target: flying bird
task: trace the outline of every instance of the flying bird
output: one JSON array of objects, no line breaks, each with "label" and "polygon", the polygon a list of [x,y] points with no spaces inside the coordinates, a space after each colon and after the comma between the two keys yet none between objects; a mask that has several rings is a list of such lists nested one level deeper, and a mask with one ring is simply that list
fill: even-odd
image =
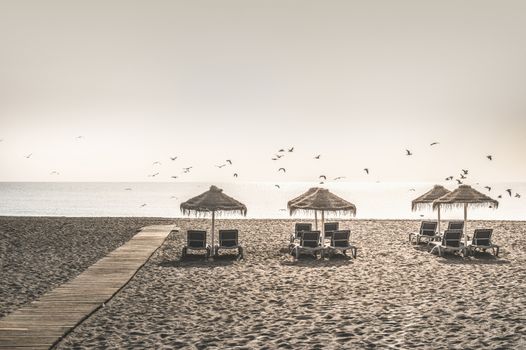
[{"label": "flying bird", "polygon": [[324,184],[324,181],[320,181],[319,184]]},{"label": "flying bird", "polygon": [[440,143],[438,142],[433,142],[429,145],[432,146],[437,145]]},{"label": "flying bird", "polygon": [[486,158],[490,160],[491,162],[493,158],[493,156],[492,155],[487,155]]},{"label": "flying bird", "polygon": [[280,188],[281,187],[277,184],[273,185],[278,188],[279,190]]},{"label": "flying bird", "polygon": [[239,176],[237,175],[239,174],[235,173],[234,172],[233,177],[237,177],[236,178]]},{"label": "flying bird", "polygon": [[286,171],[286,169],[284,168],[280,168],[279,167],[278,172],[282,170],[283,170],[284,174]]},{"label": "flying bird", "polygon": [[156,161],[151,164],[153,165],[161,165],[161,162],[160,161]]},{"label": "flying bird", "polygon": [[288,152],[293,152],[294,150],[294,145],[292,148],[288,149]]},{"label": "flying bird", "polygon": [[369,174],[369,169],[367,168],[362,169],[368,174]]},{"label": "flying bird", "polygon": [[32,153],[31,153],[27,155],[26,158],[29,159],[32,155]]},{"label": "flying bird", "polygon": [[413,155],[413,154],[410,150],[406,149],[406,155],[409,156]]},{"label": "flying bird", "polygon": [[498,198],[501,199],[502,197],[502,195],[498,195],[497,199]]},{"label": "flying bird", "polygon": [[160,172],[156,172],[156,173],[149,175],[149,177],[154,177],[160,174],[158,173]]},{"label": "flying bird", "polygon": [[170,157],[170,160],[174,161],[179,157],[175,156],[174,157]]},{"label": "flying bird", "polygon": [[446,181],[450,181],[453,180],[453,176],[450,176],[445,178]]},{"label": "flying bird", "polygon": [[190,172],[190,169],[194,168],[191,166],[189,167],[182,168],[184,173],[186,173]]},{"label": "flying bird", "polygon": [[485,188],[489,191],[491,191],[492,188],[490,186],[486,186],[483,188]]},{"label": "flying bird", "polygon": [[456,180],[459,186],[460,185],[464,183],[458,179],[456,179]]},{"label": "flying bird", "polygon": [[466,176],[464,174],[460,174],[461,179],[466,179]]},{"label": "flying bird", "polygon": [[144,207],[148,204],[145,203],[140,206],[143,207]]},{"label": "flying bird", "polygon": [[318,155],[313,158],[315,159],[320,159],[321,155]]},{"label": "flying bird", "polygon": [[232,161],[228,159],[225,161],[230,164],[231,165],[232,165]]},{"label": "flying bird", "polygon": [[507,191],[510,197],[512,196],[512,190],[510,189],[506,189],[506,193]]},{"label": "flying bird", "polygon": [[277,158],[272,158],[272,160],[276,161],[277,160],[279,159]]},{"label": "flying bird", "polygon": [[520,198],[522,196],[520,194],[516,193],[515,196],[516,198]]},{"label": "flying bird", "polygon": [[216,167],[220,168],[224,168],[222,167],[226,166],[226,164],[222,164],[220,165],[216,165]]},{"label": "flying bird", "polygon": [[409,191],[416,191],[414,190],[416,189],[413,188],[409,189]]},{"label": "flying bird", "polygon": [[283,155],[275,155],[275,157],[277,157],[279,159],[283,157]]},{"label": "flying bird", "polygon": [[323,178],[325,180],[328,178],[324,175],[320,175],[319,177],[320,179]]},{"label": "flying bird", "polygon": [[172,199],[177,199],[177,197],[173,195],[169,198]]},{"label": "flying bird", "polygon": [[334,179],[335,181],[338,180],[343,179],[346,177],[344,176],[338,176],[340,177],[335,177]]},{"label": "flying bird", "polygon": [[126,188],[123,190],[130,191],[133,189],[131,188]]},{"label": "flying bird", "polygon": [[172,176],[171,177],[171,178],[176,179],[179,177],[174,175]]},{"label": "flying bird", "polygon": [[285,150],[283,149],[281,149],[277,152],[285,152]]},{"label": "flying bird", "polygon": [[462,169],[462,171],[464,175],[468,175],[469,170]]}]

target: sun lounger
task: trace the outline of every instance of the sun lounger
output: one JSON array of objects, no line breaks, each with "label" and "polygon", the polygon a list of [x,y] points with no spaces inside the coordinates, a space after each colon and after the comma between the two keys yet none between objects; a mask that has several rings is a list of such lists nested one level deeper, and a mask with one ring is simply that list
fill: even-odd
[{"label": "sun lounger", "polygon": [[186,256],[189,250],[198,251],[205,251],[205,256],[206,260],[210,256],[211,250],[210,246],[207,243],[207,235],[206,231],[196,230],[187,230],[187,245],[183,247],[182,252],[182,259]]},{"label": "sun lounger", "polygon": [[301,237],[301,233],[304,231],[311,231],[312,229],[312,224],[308,223],[296,223],[295,226],[295,231],[293,235],[291,235],[291,243],[292,243],[297,239],[299,240]]},{"label": "sun lounger", "polygon": [[[479,249],[485,252],[487,249],[491,249],[494,255],[498,257],[500,247],[491,241],[493,229],[475,229],[473,237],[468,245],[470,252],[474,252]],[[469,241],[469,236],[468,239]]]},{"label": "sun lounger", "polygon": [[411,233],[409,235],[409,242],[414,242],[417,244],[424,240],[428,242],[435,240],[439,236],[436,231],[438,223],[435,221],[422,221],[419,232]]},{"label": "sun lounger", "polygon": [[302,231],[302,232],[299,244],[295,244],[291,251],[295,256],[298,260],[300,253],[308,253],[312,254],[317,258],[317,253],[323,251],[320,240],[321,231]]},{"label": "sun lounger", "polygon": [[464,226],[464,222],[462,221],[450,221],[449,223],[448,221],[448,226],[447,230],[463,230]]},{"label": "sun lounger", "polygon": [[439,256],[442,256],[443,252],[460,252],[463,256],[467,256],[466,248],[462,242],[462,230],[446,230],[440,241],[433,241],[429,243],[434,245],[430,252],[433,253],[437,251]]},{"label": "sun lounger", "polygon": [[214,256],[218,255],[220,249],[223,250],[237,250],[238,254],[238,257],[243,258],[243,249],[241,245],[239,245],[238,238],[238,230],[219,230],[218,234],[219,238],[218,237],[219,242],[214,248]]},{"label": "sun lounger", "polygon": [[324,223],[324,226],[325,238],[331,238],[333,232],[339,230],[339,222],[326,222],[328,223]]},{"label": "sun lounger", "polygon": [[349,240],[350,234],[350,230],[337,230],[332,232],[331,238],[331,242],[328,248],[329,252],[331,255],[336,251],[341,251],[345,256],[347,250],[350,250],[352,258],[356,258],[357,254],[357,248],[351,244]]}]

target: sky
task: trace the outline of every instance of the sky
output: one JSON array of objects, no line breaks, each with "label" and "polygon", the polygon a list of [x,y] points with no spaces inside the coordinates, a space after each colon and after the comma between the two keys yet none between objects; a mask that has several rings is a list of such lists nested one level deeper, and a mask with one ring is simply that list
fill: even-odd
[{"label": "sky", "polygon": [[[409,181],[438,182],[451,175],[458,179],[461,169],[468,169],[473,182],[526,181],[526,163],[522,154],[526,146],[526,4],[523,0],[409,1],[203,0],[181,1],[49,1],[0,0],[0,181],[311,181],[323,174],[330,178],[342,176],[342,181]],[[295,147],[278,160],[272,160],[279,150]],[[188,174],[181,169],[192,166]]]}]

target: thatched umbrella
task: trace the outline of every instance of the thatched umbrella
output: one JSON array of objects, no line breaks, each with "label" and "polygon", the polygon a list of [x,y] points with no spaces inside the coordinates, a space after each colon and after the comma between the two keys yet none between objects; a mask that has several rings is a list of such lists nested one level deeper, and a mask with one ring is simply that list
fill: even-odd
[{"label": "thatched umbrella", "polygon": [[356,215],[356,206],[353,204],[331,193],[328,189],[316,188],[312,188],[303,195],[296,198],[288,203],[288,207],[291,215],[298,211],[321,211],[322,229],[322,246],[324,241],[323,237],[325,236],[324,227],[324,213],[327,211],[334,212],[340,214],[345,214],[349,213],[352,215]]},{"label": "thatched umbrella", "polygon": [[467,237],[466,233],[467,227],[467,209],[468,205],[472,207],[487,207],[498,208],[498,202],[490,197],[474,189],[468,185],[460,185],[458,188],[433,202],[433,209],[443,206],[447,208],[464,207],[464,242],[467,246]]},{"label": "thatched umbrella", "polygon": [[212,212],[212,227],[211,231],[212,243],[212,248],[214,245],[214,239],[215,217],[216,212],[220,213],[223,212],[238,212],[246,217],[247,210],[246,205],[223,193],[223,190],[217,187],[212,185],[209,190],[197,196],[190,199],[185,202],[181,203],[180,208],[184,215],[195,213],[195,214]]},{"label": "thatched umbrella", "polygon": [[[434,185],[434,187],[430,190],[412,201],[411,206],[412,211],[416,211],[425,207],[431,207],[434,201],[447,194],[451,192],[449,190],[440,185]],[[440,204],[437,208],[438,210],[438,232],[440,232],[440,219],[441,221],[440,212]]]},{"label": "thatched umbrella", "polygon": [[[312,187],[314,188],[311,188],[307,191],[299,196],[291,200],[287,203],[287,206],[290,210],[291,204],[298,201],[301,199],[305,198],[305,197],[310,195],[315,192],[318,188],[316,187]],[[315,228],[317,231],[318,227],[317,216],[317,212],[316,210],[314,211],[315,217]]]}]

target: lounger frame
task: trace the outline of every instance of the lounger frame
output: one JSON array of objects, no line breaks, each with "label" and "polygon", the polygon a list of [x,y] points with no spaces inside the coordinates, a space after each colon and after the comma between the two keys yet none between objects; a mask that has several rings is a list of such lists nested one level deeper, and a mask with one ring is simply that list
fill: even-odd
[{"label": "lounger frame", "polygon": [[356,259],[357,253],[357,247],[351,244],[349,240],[350,238],[350,230],[337,230],[332,232],[331,238],[331,242],[327,249],[331,257],[336,251],[341,251],[347,257],[347,250],[351,250],[351,257]]},{"label": "lounger frame", "polygon": [[239,243],[239,230],[218,230],[218,241],[219,243],[215,245],[214,250],[214,256],[217,256],[219,254],[219,250],[237,250],[238,258],[243,258],[244,254],[243,247]]},{"label": "lounger frame", "polygon": [[418,244],[422,241],[427,241],[427,243],[437,240],[441,236],[437,232],[438,221],[422,221],[420,227],[419,232],[414,232],[409,234],[409,242],[412,243]]},{"label": "lounger frame", "polygon": [[491,249],[493,253],[497,258],[498,254],[499,256],[500,246],[492,243],[492,237],[493,229],[475,229],[473,237],[468,245],[469,253],[473,253],[478,250],[485,252],[486,250]]},{"label": "lounger frame", "polygon": [[205,251],[205,260],[211,255],[211,247],[207,243],[207,232],[203,230],[187,230],[187,244],[183,247],[182,252],[182,259],[187,255],[189,250],[196,251]]}]

